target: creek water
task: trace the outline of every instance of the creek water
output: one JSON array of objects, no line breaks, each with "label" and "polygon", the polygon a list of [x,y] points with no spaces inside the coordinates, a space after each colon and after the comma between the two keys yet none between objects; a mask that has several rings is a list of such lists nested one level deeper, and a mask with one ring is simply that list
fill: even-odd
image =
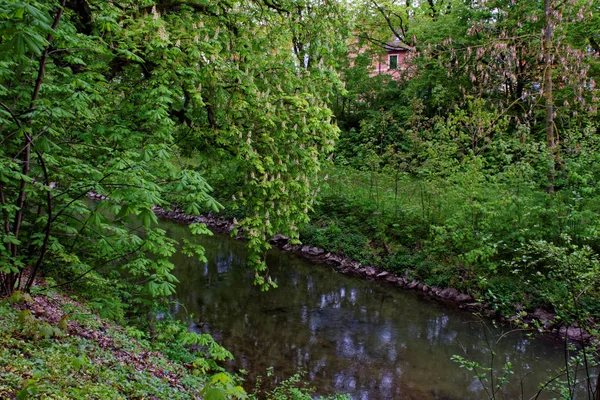
[{"label": "creek water", "polygon": [[[563,345],[550,338],[538,337],[534,339],[519,331],[510,333],[508,327],[495,327],[471,314],[385,284],[339,274],[327,266],[313,264],[294,255],[276,250],[270,252],[266,263],[279,288],[265,292],[252,285],[254,274],[245,264],[246,254],[245,243],[223,235],[199,238],[206,250],[207,264],[181,255],[175,258],[176,274],[180,281],[173,313],[190,324],[190,329],[210,334],[233,354],[236,359],[227,367],[234,371],[246,369],[248,388],[252,387],[257,375],[263,375],[268,367],[273,367],[276,378],[285,379],[301,369],[318,394],[348,393],[353,399],[487,399],[485,391],[473,374],[450,360],[455,353],[489,367],[494,350],[494,367],[500,367],[510,361],[513,372],[502,398],[508,399],[529,398],[564,362]],[[172,238],[180,240],[189,236],[187,226],[164,221],[160,224]],[[195,319],[186,318],[191,312]],[[548,394],[539,398],[555,397]]]}]

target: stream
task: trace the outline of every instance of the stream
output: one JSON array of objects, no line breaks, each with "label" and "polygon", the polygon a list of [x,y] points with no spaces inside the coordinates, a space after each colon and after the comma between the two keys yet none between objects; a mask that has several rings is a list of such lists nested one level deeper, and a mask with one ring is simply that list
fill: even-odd
[{"label": "stream", "polygon": [[[483,321],[470,313],[422,297],[412,292],[396,288],[381,282],[374,282],[337,273],[328,266],[313,264],[297,256],[277,250],[270,251],[267,261],[271,274],[279,287],[264,293],[253,285],[253,272],[245,266],[246,244],[224,235],[199,238],[206,250],[207,264],[179,254],[174,260],[176,267],[175,274],[181,282],[178,287],[173,314],[189,323],[190,329],[210,334],[234,355],[235,360],[227,366],[234,372],[240,369],[247,371],[247,389],[251,389],[257,376],[263,374],[272,366],[276,379],[286,379],[300,370],[307,372],[304,377],[316,390],[316,394],[348,393],[353,399],[488,399],[485,391],[473,374],[451,360],[452,355],[459,355],[489,367],[492,359],[491,348],[495,352],[494,363],[500,375],[503,365],[510,361],[513,373],[503,399],[521,399],[521,389],[527,399],[564,363],[564,345],[554,339],[541,336],[534,339],[521,331],[510,332],[510,327],[495,327],[489,320]],[[161,225],[173,239],[190,238],[187,226],[162,220]],[[539,399],[553,398],[549,393]],[[194,315],[193,321],[188,318],[189,313]]]}]

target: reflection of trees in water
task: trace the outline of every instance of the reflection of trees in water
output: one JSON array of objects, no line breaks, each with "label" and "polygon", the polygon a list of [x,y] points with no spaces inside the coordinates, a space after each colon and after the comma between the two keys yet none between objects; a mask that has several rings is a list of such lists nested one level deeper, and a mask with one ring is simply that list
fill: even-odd
[{"label": "reflection of trees in water", "polygon": [[[466,352],[469,358],[486,364],[489,354],[481,333],[482,325],[470,323],[474,319],[463,313],[456,313],[406,293],[372,283],[335,274],[323,267],[312,267],[285,254],[271,255],[268,260],[269,267],[278,284],[278,289],[263,293],[252,285],[252,272],[245,267],[243,244],[217,238],[206,243],[209,262],[205,265],[183,258],[174,261],[178,264],[177,275],[181,282],[178,292],[178,300],[203,323],[202,331],[210,333],[236,356],[232,368],[243,368],[251,372],[246,382],[252,387],[255,376],[273,365],[280,378],[288,377],[300,368],[306,370],[311,381],[322,393],[333,391],[350,392],[357,398],[378,398],[429,399],[462,398],[469,391],[468,398],[478,398],[480,387],[469,374],[450,361],[451,355]],[[534,344],[526,338],[515,337],[503,342],[497,350],[499,362],[513,361],[517,374],[531,371]],[[548,364],[543,357],[536,366]]]}]

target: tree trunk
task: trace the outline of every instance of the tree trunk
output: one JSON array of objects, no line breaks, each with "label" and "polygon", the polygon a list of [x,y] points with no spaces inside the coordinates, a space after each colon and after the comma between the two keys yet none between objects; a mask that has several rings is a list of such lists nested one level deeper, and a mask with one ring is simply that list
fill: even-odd
[{"label": "tree trunk", "polygon": [[[46,38],[48,45],[44,50],[40,57],[37,75],[34,85],[29,106],[29,113],[32,115],[37,103],[43,81],[51,43],[55,32],[62,17],[66,0],[62,0],[59,7],[51,27],[52,31],[49,32]],[[12,227],[12,234],[15,240],[19,239],[20,232],[23,222],[27,199],[27,181],[24,177],[20,183],[15,204],[16,210]],[[22,168],[22,176],[29,177],[30,171],[31,155],[34,138],[33,132],[30,131],[31,123],[33,117],[27,117],[27,121],[23,124],[17,119],[14,120],[22,131],[25,138],[25,145],[23,149]],[[0,290],[1,294],[10,295],[14,290],[18,279],[20,284],[20,280],[23,270],[21,269],[17,272],[10,272],[1,278],[4,287]],[[35,275],[41,264],[47,245],[50,226],[51,210],[51,202],[49,201],[47,232],[41,256],[32,271],[29,280],[33,283]],[[19,244],[12,244],[10,255],[15,259],[19,256]],[[47,177],[47,170],[45,170],[46,176],[46,184],[50,183]],[[27,289],[31,286],[28,282]],[[48,192],[48,198],[50,198],[50,193]]]},{"label": "tree trunk", "polygon": [[555,189],[555,181],[556,151],[557,143],[554,128],[553,85],[552,78],[553,66],[552,68],[553,57],[552,53],[553,27],[552,15],[553,7],[553,0],[544,0],[544,7],[545,25],[543,46],[544,64],[544,92],[546,116],[546,124],[545,128],[546,132],[547,147],[549,155],[549,165],[547,193],[553,193]]}]

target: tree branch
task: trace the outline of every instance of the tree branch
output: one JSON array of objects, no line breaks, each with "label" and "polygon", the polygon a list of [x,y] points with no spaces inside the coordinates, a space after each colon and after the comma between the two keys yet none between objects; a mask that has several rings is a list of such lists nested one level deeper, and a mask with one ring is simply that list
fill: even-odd
[{"label": "tree branch", "polygon": [[375,0],[372,0],[372,2],[383,17],[385,20],[389,28],[397,39],[402,41],[403,40],[405,35],[403,26],[403,22],[401,18],[400,19],[400,27],[402,34],[396,30],[389,17],[386,13],[384,8],[378,4]]},{"label": "tree branch", "polygon": [[[35,102],[37,101],[43,80],[48,56],[50,49],[50,44],[47,45],[41,57],[39,63],[39,67],[33,93],[31,99],[29,109],[32,110],[35,108]],[[18,192],[19,193],[16,205],[17,209],[14,220],[13,226],[15,238],[18,238],[23,216],[23,210],[26,196],[25,189],[27,184],[24,178],[22,180]],[[30,166],[31,148],[33,141],[30,134],[24,129],[24,133],[26,141],[23,169],[21,173],[25,176],[29,176]],[[66,0],[62,0],[61,5],[51,27],[52,31],[56,31],[64,10]],[[46,39],[48,43],[52,41],[54,33],[50,32]],[[13,246],[13,257],[17,256],[18,246]]]},{"label": "tree branch", "polygon": [[[39,270],[45,255],[51,232],[52,222],[52,198],[50,190],[46,190],[47,221],[44,236],[44,240],[37,260],[30,274],[27,282],[24,290],[29,291]],[[49,174],[44,160],[42,154],[38,151],[35,152],[40,162],[44,175],[45,185],[50,185]]]}]

